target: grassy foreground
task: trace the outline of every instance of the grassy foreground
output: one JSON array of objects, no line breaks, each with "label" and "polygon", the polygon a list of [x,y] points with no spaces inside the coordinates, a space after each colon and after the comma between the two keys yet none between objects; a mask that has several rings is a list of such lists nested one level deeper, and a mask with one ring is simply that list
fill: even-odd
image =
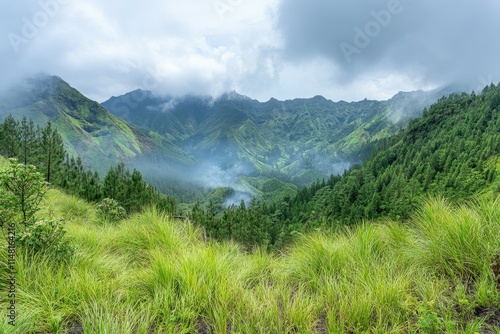
[{"label": "grassy foreground", "polygon": [[[429,199],[408,225],[392,222],[366,223],[350,229],[329,233],[323,232],[305,236],[280,254],[270,254],[258,249],[249,255],[232,243],[205,242],[201,230],[190,224],[172,220],[152,209],[115,224],[100,223],[93,206],[52,189],[48,194],[43,216],[64,219],[77,254],[67,264],[55,265],[50,258],[40,257],[33,260],[18,254],[17,301],[18,316],[15,328],[7,324],[5,290],[0,288],[0,333],[94,333],[98,334],[133,333],[440,333],[500,333],[500,289],[490,266],[500,249],[500,200],[455,207],[440,199]],[[0,249],[0,261],[5,262],[5,250]]]}]

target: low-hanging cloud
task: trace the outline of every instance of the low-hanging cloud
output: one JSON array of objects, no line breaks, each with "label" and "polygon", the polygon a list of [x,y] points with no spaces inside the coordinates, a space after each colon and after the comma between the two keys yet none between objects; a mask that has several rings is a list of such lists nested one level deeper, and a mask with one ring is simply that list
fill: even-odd
[{"label": "low-hanging cloud", "polygon": [[386,99],[401,90],[426,89],[457,81],[469,81],[480,86],[500,79],[500,69],[497,65],[500,51],[500,44],[496,43],[496,33],[500,27],[500,1],[442,0],[334,0],[194,0],[182,2],[171,0],[152,0],[142,4],[130,1],[29,0],[21,2],[1,2],[0,7],[0,60],[3,66],[0,88],[20,76],[41,71],[61,77],[90,98],[100,101],[140,88],[172,96],[195,94],[216,96],[226,91],[234,90],[262,101],[274,97],[282,100],[298,97],[309,97],[320,94],[334,100]]},{"label": "low-hanging cloud", "polygon": [[285,43],[284,56],[293,61],[300,62],[315,56],[320,56],[329,60],[336,66],[337,72],[336,80],[347,83],[355,81],[368,73],[377,73],[381,76],[399,73],[426,83],[447,83],[458,81],[478,82],[483,77],[499,80],[500,69],[497,65],[500,53],[500,44],[496,43],[495,32],[500,30],[500,2],[492,0],[480,1],[383,0],[363,1],[341,0],[331,1],[283,0],[280,5],[278,27]]},{"label": "low-hanging cloud", "polygon": [[[248,77],[254,76],[257,69],[251,67],[260,56],[260,49],[269,43],[271,21],[266,19],[266,9],[269,1],[263,0],[252,1],[196,0],[186,2],[153,0],[146,3],[111,0],[104,2],[93,0],[82,2],[67,0],[32,0],[25,3],[0,3],[0,60],[6,66],[1,80],[8,84],[6,77],[17,77],[40,71],[60,76],[88,96],[99,101],[139,88],[153,90],[172,95],[181,95],[190,93],[216,95],[239,86]],[[252,26],[252,20],[258,23],[258,27]]]}]

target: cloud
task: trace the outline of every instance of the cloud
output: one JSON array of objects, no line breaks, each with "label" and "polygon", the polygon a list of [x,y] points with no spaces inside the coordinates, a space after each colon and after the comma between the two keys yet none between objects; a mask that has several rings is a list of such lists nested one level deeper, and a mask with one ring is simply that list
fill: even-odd
[{"label": "cloud", "polygon": [[[254,59],[260,48],[268,43],[273,28],[267,12],[269,1],[218,1],[193,0],[188,2],[150,0],[145,6],[136,2],[111,0],[104,2],[93,0],[82,2],[67,0],[40,0],[39,4],[33,1],[30,6],[14,4],[2,5],[0,32],[4,37],[13,34],[19,37],[15,43],[5,38],[0,47],[4,63],[8,63],[13,75],[26,72],[42,71],[59,75],[89,96],[102,101],[112,95],[121,94],[133,89],[143,88],[148,81],[151,87],[175,95],[193,93],[214,95],[232,89],[244,77],[253,75],[256,70]],[[36,28],[36,33],[27,37],[23,30],[24,20]],[[32,18],[37,15],[46,16],[48,21],[39,26]],[[216,4],[226,3],[223,11],[218,10]]]},{"label": "cloud", "polygon": [[1,86],[8,85],[14,78],[30,73],[42,71],[60,76],[86,95],[98,101],[139,88],[156,90],[169,95],[197,94],[218,95],[225,91],[234,90],[258,99],[308,97],[320,94],[335,100],[360,100],[366,97],[380,99],[387,98],[399,91],[427,88],[456,81],[475,81],[478,85],[500,79],[500,69],[497,65],[500,49],[495,34],[500,29],[500,3],[496,0],[471,1],[467,0],[373,0],[369,1],[353,0],[194,0],[181,2],[172,0],[151,0],[144,4],[128,1],[27,0],[20,2],[4,2],[0,4],[0,57],[3,67]]},{"label": "cloud", "polygon": [[407,0],[383,0],[363,1],[341,0],[332,1],[320,0],[313,2],[302,0],[282,0],[279,11],[278,28],[283,37],[285,47],[283,53],[291,62],[301,63],[313,57],[321,57],[328,60],[335,69],[337,83],[347,84],[361,80],[368,75],[374,75],[379,78],[386,76],[407,77],[419,85],[437,84],[463,80],[476,81],[480,75],[492,75],[500,79],[500,68],[496,65],[500,50],[500,45],[494,41],[494,32],[500,30],[500,2],[491,0],[477,2],[462,0],[455,1]]}]

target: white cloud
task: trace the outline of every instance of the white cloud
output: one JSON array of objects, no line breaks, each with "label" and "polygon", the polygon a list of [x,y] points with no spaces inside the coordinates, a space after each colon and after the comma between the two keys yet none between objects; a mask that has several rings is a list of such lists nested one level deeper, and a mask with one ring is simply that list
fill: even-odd
[{"label": "white cloud", "polygon": [[[271,20],[268,12],[271,1],[224,0],[226,10],[220,16],[214,5],[222,2],[201,0],[184,2],[172,1],[150,1],[146,4],[113,0],[104,2],[93,0],[82,2],[69,1],[65,4],[58,4],[56,0],[41,0],[45,3],[57,4],[58,10],[34,38],[21,45],[21,51],[7,57],[13,66],[13,71],[43,71],[59,75],[90,97],[99,100],[143,86],[143,82],[151,75],[158,82],[157,88],[167,90],[171,94],[197,93],[204,94],[216,94],[233,88],[245,76],[260,70],[252,63],[260,46],[268,44],[269,38],[273,33]],[[39,5],[18,9],[16,4],[11,4],[0,16],[15,13],[13,17],[30,17],[43,9]],[[15,29],[17,22],[13,20],[5,29]]]},{"label": "white cloud", "polygon": [[[153,88],[169,94],[195,93],[216,95],[232,89],[257,99],[307,97],[320,94],[335,100],[385,99],[401,90],[425,88],[455,80],[490,78],[500,80],[496,64],[500,50],[494,42],[500,6],[493,0],[479,2],[443,0],[438,4],[429,0],[415,1],[401,0],[405,11],[394,17],[389,25],[349,64],[343,60],[339,47],[341,41],[353,42],[354,28],[374,19],[369,12],[387,7],[389,0],[379,0],[368,3],[347,0],[310,2],[305,0],[195,0],[186,1],[151,0],[144,4],[117,0],[80,2],[69,0],[32,0],[24,2],[5,2],[0,5],[0,34],[7,37],[0,41],[0,52],[5,69],[1,84],[5,85],[14,77],[25,73],[42,71],[60,76],[88,96],[99,101],[139,88]],[[35,24],[36,31],[29,38],[22,34],[30,29],[27,24]],[[12,45],[12,33],[22,38],[22,44]],[[44,14],[48,22],[40,21]]]}]

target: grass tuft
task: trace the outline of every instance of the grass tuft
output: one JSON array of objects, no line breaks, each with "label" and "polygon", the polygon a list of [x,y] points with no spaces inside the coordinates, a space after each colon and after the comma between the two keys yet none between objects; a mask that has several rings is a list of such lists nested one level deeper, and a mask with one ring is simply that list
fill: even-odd
[{"label": "grass tuft", "polygon": [[[500,309],[500,291],[490,266],[500,247],[500,201],[480,200],[467,205],[453,206],[441,198],[428,199],[412,222],[402,224],[389,221],[375,224],[369,222],[334,232],[318,232],[304,236],[281,254],[272,254],[257,248],[251,253],[245,252],[235,243],[204,242],[201,231],[192,224],[173,220],[152,208],[114,224],[99,221],[93,206],[55,190],[50,190],[44,215],[64,219],[76,251],[72,261],[59,264],[46,255],[30,259],[20,251],[17,258],[17,304],[18,316],[15,329],[7,323],[6,308],[8,300],[3,292],[0,296],[0,333],[66,333],[68,328],[79,327],[86,333],[194,333],[205,330],[215,333],[410,333],[499,331],[494,316]],[[0,251],[0,276],[5,283],[6,253],[4,247]]]}]

